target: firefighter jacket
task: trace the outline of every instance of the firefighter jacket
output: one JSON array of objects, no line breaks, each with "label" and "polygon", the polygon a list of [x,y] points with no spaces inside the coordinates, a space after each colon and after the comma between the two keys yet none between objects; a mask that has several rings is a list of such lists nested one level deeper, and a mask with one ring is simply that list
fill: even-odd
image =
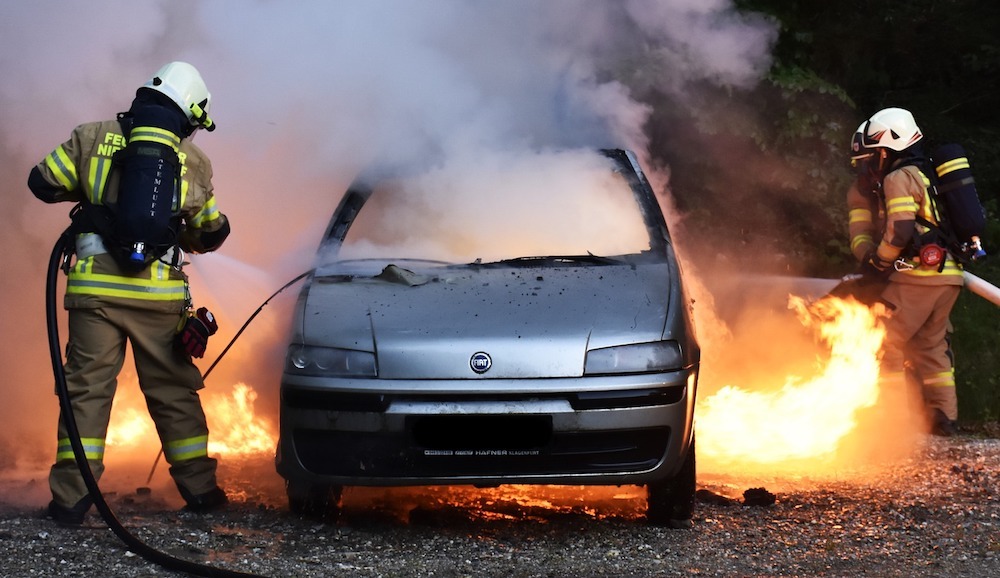
[{"label": "firefighter jacket", "polygon": [[[93,246],[97,233],[79,233],[76,238],[77,258],[69,271],[65,302],[66,308],[96,308],[110,303],[165,311],[183,311],[187,304],[187,277],[179,266],[174,266],[165,259],[156,261],[139,273],[124,272],[109,253],[100,251],[80,251],[81,247]],[[46,202],[88,202],[98,206],[117,195],[116,178],[111,174],[112,155],[125,146],[127,141],[117,120],[110,120],[80,125],[73,130],[70,139],[57,147],[35,167],[52,189],[43,191],[33,187],[34,194]],[[213,193],[211,164],[207,156],[189,140],[175,142],[181,167],[179,213],[183,226],[180,241],[181,249],[192,252],[213,251],[221,245],[229,231],[228,220],[218,209]]]},{"label": "firefighter jacket", "polygon": [[916,220],[918,215],[935,226],[939,223],[929,192],[930,181],[916,166],[908,165],[890,171],[883,180],[881,199],[875,192],[862,193],[854,182],[848,190],[847,203],[849,210],[849,230],[852,252],[858,260],[864,260],[873,250],[883,262],[895,263],[902,258],[902,263],[890,277],[890,281],[909,284],[928,285],[964,285],[963,272],[960,264],[948,253],[942,267],[921,264],[917,251],[921,236],[929,231]]}]

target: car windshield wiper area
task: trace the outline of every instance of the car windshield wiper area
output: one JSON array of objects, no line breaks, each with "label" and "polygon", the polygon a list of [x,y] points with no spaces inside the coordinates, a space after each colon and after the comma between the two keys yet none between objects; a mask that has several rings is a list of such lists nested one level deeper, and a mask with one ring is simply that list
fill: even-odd
[{"label": "car windshield wiper area", "polygon": [[588,253],[583,255],[525,256],[484,263],[478,259],[469,265],[476,266],[519,266],[526,267],[558,265],[562,264],[571,265],[575,264],[612,265],[621,264],[625,262],[618,259]]},{"label": "car windshield wiper area", "polygon": [[334,262],[318,267],[314,275],[315,279],[322,283],[340,283],[358,280],[370,279],[412,286],[423,285],[433,278],[432,270],[454,266],[453,262],[427,259],[409,258],[388,259],[384,258],[369,258],[365,259],[351,259]]}]

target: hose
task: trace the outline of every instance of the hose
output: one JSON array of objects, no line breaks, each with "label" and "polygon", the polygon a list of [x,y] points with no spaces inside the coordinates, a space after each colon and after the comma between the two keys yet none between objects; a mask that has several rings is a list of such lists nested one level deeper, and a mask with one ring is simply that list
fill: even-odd
[{"label": "hose", "polygon": [[[288,282],[276,291],[263,302],[249,317],[226,346],[209,367],[202,375],[202,380],[206,379],[211,372],[218,364],[252,321],[273,298],[295,283],[314,271],[311,269],[300,274]],[[147,486],[150,483],[156,470],[158,464],[163,454],[163,450],[161,447],[154,461],[146,481]]]},{"label": "hose", "polygon": [[965,270],[963,274],[965,281],[965,287],[974,293],[1000,307],[1000,288]]},{"label": "hose", "polygon": [[129,550],[147,560],[167,569],[198,576],[217,577],[240,577],[263,578],[262,576],[218,568],[174,557],[150,547],[130,533],[119,521],[104,498],[87,460],[75,419],[67,385],[60,346],[56,308],[58,271],[63,257],[73,241],[68,229],[58,239],[53,249],[48,266],[46,288],[46,316],[50,354],[62,416],[80,473],[97,510],[110,528]]},{"label": "hose", "polygon": [[205,372],[202,377],[204,380],[208,376],[229,350],[247,327],[253,320],[272,299],[289,287],[314,271],[311,269],[300,274],[285,284],[264,301],[244,323],[227,345],[219,355]]}]

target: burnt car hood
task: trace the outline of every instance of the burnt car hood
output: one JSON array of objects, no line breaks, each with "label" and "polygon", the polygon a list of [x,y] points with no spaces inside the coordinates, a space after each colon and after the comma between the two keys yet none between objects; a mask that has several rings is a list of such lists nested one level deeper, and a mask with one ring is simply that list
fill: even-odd
[{"label": "burnt car hood", "polygon": [[[616,345],[662,340],[671,288],[671,267],[665,261],[635,265],[571,266],[552,268],[473,267],[414,273],[402,268],[402,275],[386,276],[331,275],[315,277],[300,303],[301,339],[306,344],[376,352],[380,379],[433,379],[581,377],[587,350]],[[485,352],[493,359],[490,370],[480,375],[470,367],[470,358],[477,352]]]}]

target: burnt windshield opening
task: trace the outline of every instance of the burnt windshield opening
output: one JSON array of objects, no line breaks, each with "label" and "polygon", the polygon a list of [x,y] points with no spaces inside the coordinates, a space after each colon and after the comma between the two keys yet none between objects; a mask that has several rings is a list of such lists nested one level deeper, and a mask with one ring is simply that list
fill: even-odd
[{"label": "burnt windshield opening", "polygon": [[584,150],[560,155],[545,156],[498,165],[475,167],[443,167],[410,177],[386,179],[363,187],[357,198],[364,198],[363,206],[353,201],[340,207],[345,213],[328,229],[327,244],[321,250],[320,263],[364,259],[398,260],[402,259],[433,260],[457,264],[496,263],[519,266],[538,264],[613,264],[626,257],[662,252],[667,235],[653,192],[624,151],[597,152]]}]

